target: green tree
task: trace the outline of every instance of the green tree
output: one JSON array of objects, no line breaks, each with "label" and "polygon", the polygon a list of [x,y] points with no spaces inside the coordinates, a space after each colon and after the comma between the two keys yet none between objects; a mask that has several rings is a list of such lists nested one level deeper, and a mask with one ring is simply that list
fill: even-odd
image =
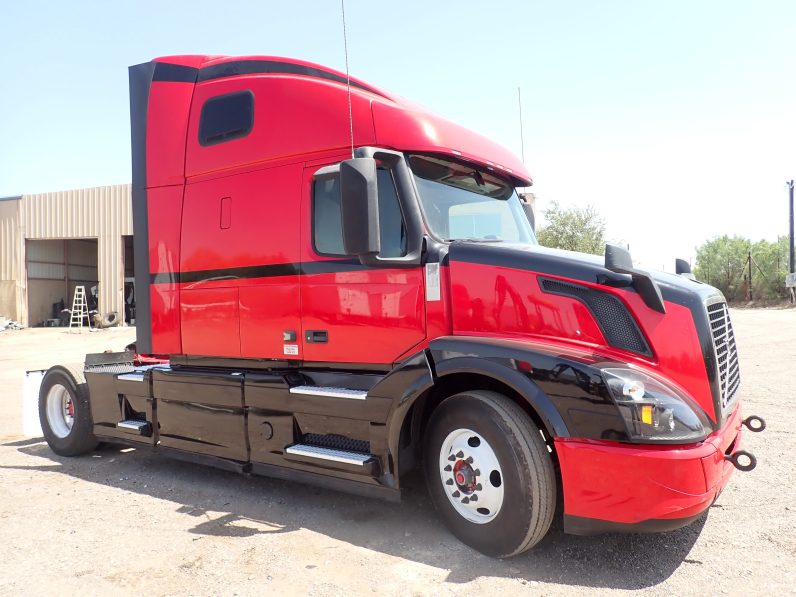
[{"label": "green tree", "polygon": [[772,242],[761,240],[753,244],[751,249],[753,262],[752,280],[753,286],[753,299],[770,299],[788,296],[785,287],[785,278],[788,268],[788,237],[784,236],[779,238],[777,242]]},{"label": "green tree", "polygon": [[742,300],[744,275],[750,243],[748,239],[736,235],[732,237],[725,235],[710,240],[697,248],[694,274],[698,279],[714,286],[720,290],[728,300]]},{"label": "green tree", "polygon": [[590,205],[584,208],[562,209],[557,202],[552,202],[551,206],[544,212],[548,224],[537,232],[539,243],[544,246],[601,255],[604,251],[605,243],[605,226],[604,221],[594,207]]},{"label": "green tree", "polygon": [[777,298],[786,296],[784,281],[788,265],[788,244],[787,237],[780,237],[776,243],[763,240],[753,243],[748,239],[738,236],[729,236],[725,235],[707,241],[697,249],[694,273],[697,278],[720,289],[728,300],[746,300],[749,286],[749,252],[752,256],[752,298],[756,300]]}]

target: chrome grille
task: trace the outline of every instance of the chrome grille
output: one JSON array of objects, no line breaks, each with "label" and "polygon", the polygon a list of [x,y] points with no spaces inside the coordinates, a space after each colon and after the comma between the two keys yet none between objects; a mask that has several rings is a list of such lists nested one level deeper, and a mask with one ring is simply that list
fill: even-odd
[{"label": "chrome grille", "polygon": [[727,305],[723,301],[709,305],[707,309],[716,358],[716,368],[721,394],[722,408],[726,409],[733,400],[740,386],[740,374],[736,343]]}]

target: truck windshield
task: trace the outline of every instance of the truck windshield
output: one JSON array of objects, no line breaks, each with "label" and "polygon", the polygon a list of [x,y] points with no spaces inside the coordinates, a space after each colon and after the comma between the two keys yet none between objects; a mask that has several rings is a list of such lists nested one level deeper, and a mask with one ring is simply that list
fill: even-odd
[{"label": "truck windshield", "polygon": [[434,235],[446,241],[456,240],[503,241],[537,244],[535,236],[513,187],[507,182],[487,170],[481,170],[470,165],[449,161],[439,157],[415,154],[407,157],[414,176],[427,226]]}]

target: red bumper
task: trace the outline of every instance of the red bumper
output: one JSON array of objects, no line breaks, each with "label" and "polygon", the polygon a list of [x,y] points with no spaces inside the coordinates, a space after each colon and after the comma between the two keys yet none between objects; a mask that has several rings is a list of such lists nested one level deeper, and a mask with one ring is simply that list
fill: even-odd
[{"label": "red bumper", "polygon": [[634,445],[562,438],[555,441],[561,471],[564,499],[565,530],[578,534],[611,530],[669,530],[687,524],[711,505],[728,481],[735,467],[723,457],[739,449],[742,423],[740,406],[721,429],[712,434],[703,442],[686,446]]}]

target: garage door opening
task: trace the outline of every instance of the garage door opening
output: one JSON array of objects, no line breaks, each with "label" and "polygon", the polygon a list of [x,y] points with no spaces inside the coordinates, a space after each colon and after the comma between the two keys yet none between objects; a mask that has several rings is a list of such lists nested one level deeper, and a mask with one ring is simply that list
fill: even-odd
[{"label": "garage door opening", "polygon": [[96,309],[96,292],[98,292],[98,243],[96,239],[61,239],[57,240],[26,240],[27,295],[28,299],[28,320],[30,326],[57,325],[65,320],[68,326],[68,316],[63,315],[63,309],[71,308],[75,287],[79,285],[85,286],[89,311]]}]

